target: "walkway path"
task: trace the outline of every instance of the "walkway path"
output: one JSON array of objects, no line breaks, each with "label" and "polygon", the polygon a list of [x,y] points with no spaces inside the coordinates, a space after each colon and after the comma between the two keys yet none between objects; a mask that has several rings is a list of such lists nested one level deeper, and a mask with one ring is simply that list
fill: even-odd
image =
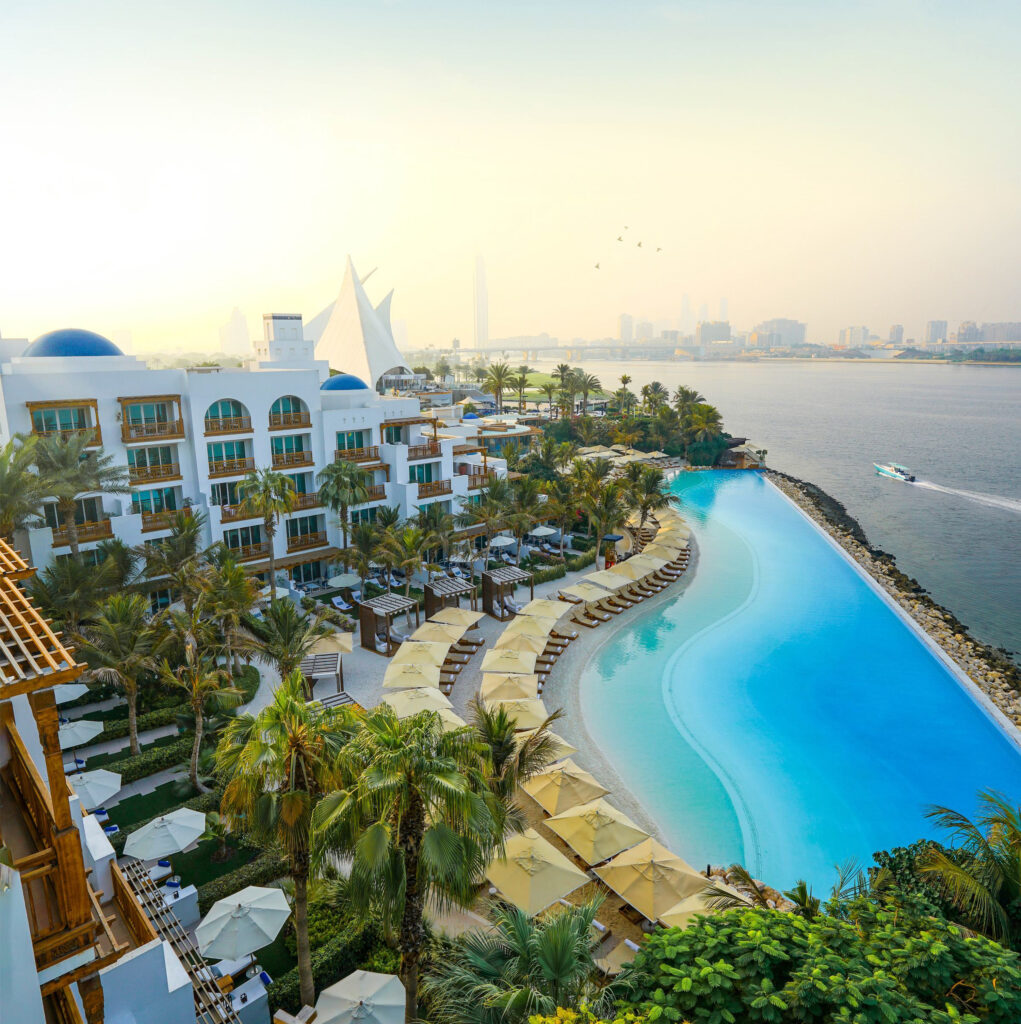
[{"label": "walkway path", "polygon": [[107,809],[115,806],[121,801],[133,796],[150,793],[166,783],[176,781],[182,781],[188,778],[188,767],[174,767],[144,777],[134,782],[125,784],[114,799],[104,802]]}]

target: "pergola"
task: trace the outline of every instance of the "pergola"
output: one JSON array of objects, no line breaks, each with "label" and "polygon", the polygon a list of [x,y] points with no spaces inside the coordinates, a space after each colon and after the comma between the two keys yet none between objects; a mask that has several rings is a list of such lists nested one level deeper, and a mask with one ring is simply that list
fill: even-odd
[{"label": "pergola", "polygon": [[446,576],[439,576],[425,584],[424,590],[425,602],[425,618],[430,618],[437,612],[449,604],[458,607],[461,595],[469,595],[472,610],[477,610],[477,597],[475,585],[468,581]]},{"label": "pergola", "polygon": [[343,671],[340,651],[329,652],[312,654],[303,659],[300,664],[300,670],[305,679],[311,682],[310,691],[314,691],[315,684],[319,679],[333,677],[336,681],[336,692],[340,693],[344,690]]},{"label": "pergola", "polygon": [[534,583],[532,574],[512,565],[482,572],[482,588],[483,610],[499,620],[504,621],[512,616],[504,607],[503,598],[508,590],[512,592],[518,583],[528,582],[530,589],[530,599],[534,599]]},{"label": "pergola", "polygon": [[381,632],[380,619],[385,624],[384,628],[387,648],[385,653],[388,658],[395,653],[397,646],[393,641],[391,634],[391,626],[394,616],[409,612],[414,607],[416,627],[421,623],[418,601],[397,594],[387,593],[362,602],[359,606],[359,614],[361,646],[366,649],[377,652],[376,640],[377,633]]}]

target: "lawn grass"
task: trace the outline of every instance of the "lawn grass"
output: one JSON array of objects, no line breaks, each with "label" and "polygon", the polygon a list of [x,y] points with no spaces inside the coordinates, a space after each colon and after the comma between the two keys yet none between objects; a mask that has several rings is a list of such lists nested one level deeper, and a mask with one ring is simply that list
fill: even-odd
[{"label": "lawn grass", "polygon": [[146,822],[175,807],[196,794],[185,779],[183,786],[181,781],[173,781],[162,784],[150,793],[138,795],[126,798],[110,809],[110,821],[119,825],[122,829],[140,822]]},{"label": "lawn grass", "polygon": [[193,884],[197,887],[235,870],[255,858],[259,851],[241,845],[235,846],[233,857],[221,863],[212,860],[220,845],[217,840],[207,840],[199,843],[195,849],[188,852],[174,855],[172,861],[174,872],[181,876],[183,885]]},{"label": "lawn grass", "polygon": [[285,926],[273,942],[256,952],[257,961],[260,965],[269,975],[271,979],[278,979],[297,966],[297,958],[288,951],[286,940],[287,929]]},{"label": "lawn grass", "polygon": [[[125,746],[115,751],[87,756],[87,768],[91,770],[98,767],[110,765],[131,756],[130,747],[125,739]],[[141,745],[140,751],[146,751],[152,749],[171,745],[180,739],[180,733],[162,737],[150,743]]]}]

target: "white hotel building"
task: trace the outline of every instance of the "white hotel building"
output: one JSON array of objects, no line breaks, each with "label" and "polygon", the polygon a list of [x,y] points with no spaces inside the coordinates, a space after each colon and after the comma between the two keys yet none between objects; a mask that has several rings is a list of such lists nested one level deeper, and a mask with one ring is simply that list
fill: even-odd
[{"label": "white hotel building", "polygon": [[[79,502],[79,544],[84,554],[111,537],[133,546],[166,537],[176,511],[201,512],[206,518],[206,543],[223,542],[256,574],[268,568],[269,541],[259,520],[242,514],[237,489],[247,472],[269,465],[292,478],[298,499],[274,539],[276,565],[297,582],[326,577],[343,538],[337,516],[318,501],[317,476],[335,458],[354,461],[372,476],[369,501],[350,510],[352,521],[372,519],[380,505],[396,506],[404,518],[433,502],[454,513],[484,486],[488,473],[506,475],[505,461],[489,457],[457,406],[433,407],[425,413],[414,387],[422,385],[398,353],[389,323],[390,294],[376,307],[371,303],[349,260],[341,291],[318,343],[305,339],[301,315],[267,314],[251,360],[242,368],[151,369],[101,336],[77,329],[57,330],[28,343],[0,341],[0,441],[18,433],[47,435],[86,432],[130,474],[130,492],[120,495],[82,495]],[[68,540],[50,503],[44,524],[19,532],[15,542],[35,566],[44,566],[68,551]]]}]

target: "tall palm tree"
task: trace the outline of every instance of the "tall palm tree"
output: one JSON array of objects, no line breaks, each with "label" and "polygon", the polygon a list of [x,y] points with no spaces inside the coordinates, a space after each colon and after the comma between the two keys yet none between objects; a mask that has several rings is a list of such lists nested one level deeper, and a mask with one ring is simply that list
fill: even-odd
[{"label": "tall palm tree", "polygon": [[572,419],[574,418],[575,404],[575,397],[579,390],[578,384],[579,380],[578,372],[572,371],[561,379],[560,391],[561,399],[565,415]]},{"label": "tall palm tree", "polygon": [[385,558],[390,557],[394,567],[402,570],[405,575],[405,597],[409,596],[413,574],[421,568],[430,548],[436,545],[438,537],[418,526],[406,524],[403,529],[385,534],[380,543],[379,551]]},{"label": "tall palm tree", "polygon": [[600,896],[583,904],[564,907],[542,917],[530,917],[516,906],[494,906],[488,927],[464,933],[446,956],[438,959],[430,979],[430,990],[438,1006],[437,1019],[455,1020],[462,1024],[526,1024],[530,1020],[557,1016],[559,1007],[584,1006],[598,1018],[606,1016],[624,990],[622,981],[600,988],[596,982],[595,950],[599,941],[592,926],[603,900]]},{"label": "tall palm tree", "polygon": [[286,475],[269,468],[261,468],[247,474],[237,488],[244,514],[261,518],[269,549],[269,585],[272,591],[276,586],[274,540],[281,517],[293,511],[296,498],[293,482]]},{"label": "tall palm tree", "polygon": [[670,395],[662,383],[654,380],[642,388],[642,392],[648,412],[654,415],[662,405],[666,404]]},{"label": "tall palm tree", "polygon": [[498,414],[503,412],[503,392],[514,386],[513,382],[514,374],[508,364],[504,363],[492,364],[488,369],[482,390],[493,394],[496,401]]},{"label": "tall palm tree", "polygon": [[257,598],[256,586],[252,578],[239,563],[232,559],[225,559],[221,564],[211,565],[203,580],[212,616],[219,626],[223,639],[226,659],[235,674],[239,671],[239,648],[244,645],[242,638],[242,628],[246,616],[250,614]]},{"label": "tall palm tree", "polygon": [[525,392],[529,384],[529,377],[533,370],[526,365],[522,365],[517,368],[516,374],[512,378],[511,384],[518,396],[519,413],[524,413],[525,409]]},{"label": "tall palm tree", "polygon": [[919,869],[939,881],[948,900],[960,913],[964,924],[1013,947],[1021,935],[1021,914],[1017,911],[1021,903],[1021,807],[1014,806],[1002,793],[987,791],[979,793],[980,813],[974,821],[959,812],[940,806],[931,807],[926,814],[950,834],[954,845],[952,856],[933,846],[919,858]]},{"label": "tall palm tree", "polygon": [[462,501],[461,511],[455,515],[455,521],[459,528],[478,528],[482,530],[485,539],[484,560],[487,567],[490,557],[492,540],[498,532],[506,526],[508,497],[505,480],[495,480],[481,490],[478,502]]},{"label": "tall palm tree", "polygon": [[312,1006],[315,996],[308,928],[308,885],[311,873],[310,833],[313,809],[323,795],[341,785],[339,766],[340,752],[354,730],[355,716],[350,709],[315,709],[306,703],[299,675],[291,674],[274,691],[272,701],[256,715],[239,715],[228,724],[216,753],[217,770],[227,779],[220,811],[235,832],[243,833],[258,845],[280,850],[287,859],[288,873],[294,885],[295,920],[301,1001]]},{"label": "tall palm tree", "polygon": [[137,549],[132,547],[119,538],[113,538],[99,543],[96,548],[96,562],[110,562],[116,584],[117,589],[122,590],[139,582],[139,566],[142,560],[141,554]]},{"label": "tall palm tree", "polygon": [[30,597],[44,613],[70,633],[77,632],[83,623],[96,615],[105,600],[116,588],[117,583],[114,563],[107,561],[94,564],[85,562],[81,557],[68,556],[56,560],[28,581],[27,586]]},{"label": "tall palm tree", "polygon": [[581,510],[589,518],[590,526],[596,537],[596,549],[595,568],[599,570],[599,557],[602,547],[603,537],[616,531],[626,520],[629,510],[623,486],[617,481],[608,481],[595,491],[584,496],[581,502]]},{"label": "tall palm tree", "polygon": [[560,557],[564,557],[566,535],[577,518],[579,503],[576,487],[570,478],[561,476],[546,486],[547,499],[544,505],[544,512],[556,525],[560,534]]},{"label": "tall palm tree", "polygon": [[366,522],[361,522],[353,525],[350,541],[350,547],[352,554],[353,566],[360,576],[360,589],[364,591],[366,578],[369,574],[378,544],[380,534],[372,523]]},{"label": "tall palm tree", "polygon": [[18,436],[10,439],[0,448],[0,538],[10,539],[16,530],[39,519],[41,506],[46,494],[43,480],[35,470],[35,449],[39,438]]},{"label": "tall palm tree", "polygon": [[602,389],[601,382],[597,376],[581,371],[579,371],[576,377],[576,386],[582,397],[582,416],[587,415],[589,395],[593,393],[600,393]]},{"label": "tall palm tree", "polygon": [[543,512],[543,503],[540,497],[542,493],[539,481],[531,477],[526,476],[514,481],[511,491],[510,501],[507,510],[507,523],[518,543],[515,564],[519,565],[523,540]]},{"label": "tall palm tree", "polygon": [[401,521],[401,516],[400,509],[396,506],[376,506],[375,526],[381,531],[391,529],[399,525]]},{"label": "tall palm tree", "polygon": [[137,726],[137,705],[141,680],[158,672],[165,639],[150,623],[149,602],[140,594],[118,593],[108,599],[93,622],[74,635],[78,649],[88,667],[82,680],[113,684],[124,696],[127,702],[130,749],[132,754],[139,753]]},{"label": "tall palm tree", "polygon": [[349,507],[366,502],[369,498],[370,474],[356,464],[345,460],[338,460],[331,463],[318,474],[319,497],[324,504],[338,514],[343,536],[343,545],[342,562],[346,570],[348,564],[347,557],[348,537],[350,522]]},{"label": "tall palm tree", "polygon": [[299,669],[302,660],[309,655],[320,640],[332,631],[325,614],[319,611],[307,612],[301,610],[291,600],[270,600],[261,620],[256,621],[250,620],[240,639],[246,650],[257,652],[273,663],[282,679],[288,678]]},{"label": "tall palm tree", "polygon": [[485,748],[474,731],[466,728],[445,734],[438,714],[426,711],[400,721],[385,703],[367,714],[363,727],[342,752],[343,785],[320,801],[313,815],[314,844],[319,862],[332,855],[352,857],[351,880],[364,905],[373,901],[387,923],[395,928],[401,957],[400,976],[406,990],[406,1023],[418,1018],[419,963],[425,942],[424,909],[429,898],[441,906],[470,906],[490,860],[502,841],[498,822],[503,812],[487,783],[488,768]]},{"label": "tall palm tree", "polygon": [[190,615],[201,592],[206,568],[202,560],[211,552],[204,552],[200,546],[205,517],[200,513],[193,511],[191,515],[179,513],[172,519],[170,535],[152,544],[146,544],[139,549],[145,561],[145,575],[150,580],[166,578],[171,590],[183,603],[186,610]]},{"label": "tall palm tree", "polygon": [[548,402],[550,419],[554,419],[554,399],[557,394],[559,389],[557,383],[552,380],[548,380],[540,386],[540,390]]},{"label": "tall palm tree", "polygon": [[686,441],[685,450],[686,456],[691,443],[706,443],[716,440],[723,433],[723,425],[722,418],[718,410],[713,406],[704,404],[697,404],[692,406],[688,414],[685,437]]},{"label": "tall palm tree", "polygon": [[57,514],[67,535],[71,554],[76,557],[79,552],[78,527],[77,520],[79,495],[125,493],[129,490],[128,469],[114,464],[114,456],[92,447],[92,432],[81,432],[65,438],[59,435],[44,436],[34,448],[35,462],[47,495],[55,499]]},{"label": "tall palm tree", "polygon": [[439,547],[443,556],[448,557],[454,541],[455,518],[444,506],[442,502],[433,502],[418,509],[417,525],[431,535],[433,548]]},{"label": "tall palm tree", "polygon": [[620,402],[622,416],[627,417],[629,409],[633,406],[635,401],[633,393],[629,390],[628,386],[632,381],[632,377],[626,373],[621,375],[619,379],[621,387],[615,394]]},{"label": "tall palm tree", "polygon": [[680,504],[677,496],[665,490],[663,472],[653,467],[632,463],[639,471],[634,481],[629,481],[628,490],[629,501],[639,518],[639,531],[645,527],[650,515],[656,512]]},{"label": "tall palm tree", "polygon": [[687,415],[692,406],[704,403],[705,399],[697,390],[680,384],[675,390],[673,397],[674,407],[679,415],[683,418]]}]

